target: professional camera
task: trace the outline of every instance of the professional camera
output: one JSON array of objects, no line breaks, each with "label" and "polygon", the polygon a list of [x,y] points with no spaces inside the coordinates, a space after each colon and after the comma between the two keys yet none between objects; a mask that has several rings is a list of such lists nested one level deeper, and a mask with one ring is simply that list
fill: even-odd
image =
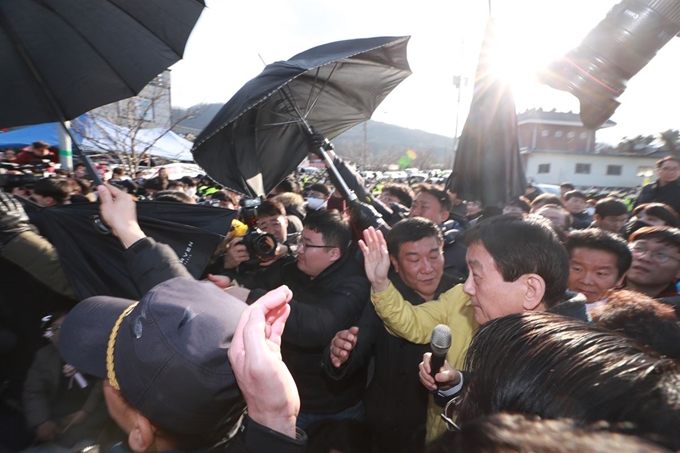
[{"label": "professional camera", "polygon": [[266,261],[274,257],[277,247],[277,242],[274,236],[271,234],[263,232],[257,228],[257,209],[261,204],[261,199],[248,199],[242,198],[239,203],[241,207],[241,220],[247,227],[245,234],[237,234],[237,236],[243,236],[242,242],[246,247],[251,257],[248,263],[258,263],[261,261]]},{"label": "professional camera", "polygon": [[600,23],[584,38],[581,45],[550,65],[540,76],[541,81],[553,88],[570,92],[580,100],[580,117],[586,127],[596,129],[606,122],[620,104],[617,99],[624,92],[628,81],[646,65],[664,45],[680,32],[680,0],[624,0],[614,6]]}]

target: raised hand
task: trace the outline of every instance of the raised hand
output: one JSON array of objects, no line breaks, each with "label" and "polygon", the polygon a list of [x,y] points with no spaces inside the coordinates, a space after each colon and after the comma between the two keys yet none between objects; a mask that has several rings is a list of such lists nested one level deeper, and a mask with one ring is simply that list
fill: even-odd
[{"label": "raised hand", "polygon": [[382,292],[389,286],[388,273],[390,266],[390,260],[386,242],[381,231],[377,230],[373,227],[369,227],[363,231],[364,240],[359,240],[359,245],[364,255],[365,271],[367,276],[376,292]]},{"label": "raised hand", "polygon": [[111,185],[106,184],[98,187],[99,198],[101,202],[100,207],[101,216],[104,221],[111,229],[113,234],[118,237],[125,248],[128,248],[138,240],[146,236],[141,229],[137,221],[136,208],[135,202],[131,195]]},{"label": "raised hand", "polygon": [[295,425],[300,406],[299,394],[292,376],[282,360],[280,350],[282,333],[290,311],[288,303],[292,297],[292,293],[288,287],[282,286],[264,295],[244,311],[237,327],[228,354],[236,379],[246,401],[249,416],[259,424],[294,438],[296,437]]},{"label": "raised hand", "polygon": [[357,336],[359,328],[355,326],[347,330],[338,331],[331,342],[330,351],[331,363],[337,368],[343,365],[349,358],[351,352],[357,344]]}]

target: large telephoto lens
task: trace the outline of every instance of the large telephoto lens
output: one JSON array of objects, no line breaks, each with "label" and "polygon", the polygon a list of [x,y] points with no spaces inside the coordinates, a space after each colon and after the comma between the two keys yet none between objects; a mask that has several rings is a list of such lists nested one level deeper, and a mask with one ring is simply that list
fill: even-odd
[{"label": "large telephoto lens", "polygon": [[580,117],[585,126],[592,129],[597,129],[609,119],[619,105],[618,98],[626,88],[627,82],[645,66],[657,53],[666,44],[680,31],[680,0],[624,0],[613,7],[606,16],[585,38],[580,45],[555,62],[539,75],[542,82],[556,89],[567,91],[575,95],[580,100]]}]

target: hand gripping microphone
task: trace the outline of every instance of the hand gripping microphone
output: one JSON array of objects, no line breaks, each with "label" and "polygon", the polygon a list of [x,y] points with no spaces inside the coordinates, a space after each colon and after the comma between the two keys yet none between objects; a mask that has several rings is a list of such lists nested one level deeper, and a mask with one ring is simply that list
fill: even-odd
[{"label": "hand gripping microphone", "polygon": [[431,338],[431,349],[432,353],[431,362],[431,375],[433,379],[443,365],[448,351],[451,346],[452,341],[451,336],[451,330],[447,325],[439,324],[434,329]]}]

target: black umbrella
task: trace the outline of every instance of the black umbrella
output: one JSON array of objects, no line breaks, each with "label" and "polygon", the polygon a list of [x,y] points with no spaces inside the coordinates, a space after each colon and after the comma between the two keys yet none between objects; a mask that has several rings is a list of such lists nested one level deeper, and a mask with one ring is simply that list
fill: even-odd
[{"label": "black umbrella", "polygon": [[[80,299],[96,295],[107,295],[132,299],[137,299],[142,296],[137,291],[122,255],[124,250],[116,238],[102,230],[98,203],[80,203],[45,208],[40,211],[48,239],[56,248],[68,279]],[[201,278],[213,252],[229,230],[236,211],[206,206],[163,202],[137,202],[138,221],[143,231],[155,240],[169,245],[176,253],[189,272],[196,278]]]},{"label": "black umbrella", "polygon": [[[202,0],[0,0],[0,56],[3,66],[0,76],[0,127],[10,127],[70,120],[94,108],[138,94],[147,83],[181,58],[188,38],[205,5]],[[100,182],[88,159],[83,158],[96,182]]]},{"label": "black umbrella", "polygon": [[503,207],[514,198],[524,193],[526,186],[526,180],[519,153],[515,104],[510,88],[494,71],[489,59],[495,38],[493,20],[489,18],[479,57],[474,86],[474,92],[469,114],[459,140],[452,175],[447,186],[462,199],[480,201],[486,206]]},{"label": "black umbrella", "polygon": [[254,197],[266,194],[295,169],[308,153],[307,138],[311,127],[330,140],[354,126],[369,119],[376,108],[399,83],[411,74],[406,55],[406,49],[409,37],[376,37],[335,42],[319,46],[296,55],[287,61],[277,62],[266,66],[262,73],[247,83],[230,99],[196,140],[192,150],[195,160],[214,179],[231,189]]},{"label": "black umbrella", "polygon": [[0,127],[10,127],[61,121],[72,119],[96,107],[136,95],[151,80],[181,58],[188,38],[204,7],[203,0],[0,0],[0,53],[4,68],[0,72],[0,106]]}]

